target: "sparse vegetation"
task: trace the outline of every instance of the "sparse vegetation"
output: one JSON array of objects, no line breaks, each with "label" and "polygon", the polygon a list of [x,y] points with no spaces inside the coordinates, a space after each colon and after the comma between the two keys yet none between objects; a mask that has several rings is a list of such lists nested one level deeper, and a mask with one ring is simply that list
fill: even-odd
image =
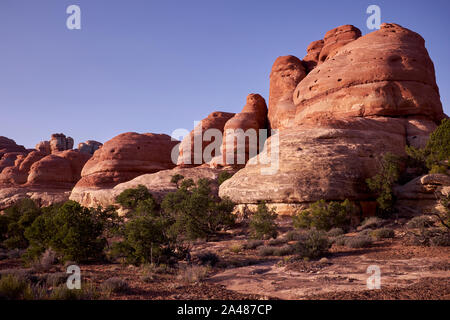
[{"label": "sparse vegetation", "polygon": [[360,229],[362,230],[378,228],[384,223],[383,219],[382,219],[378,217],[368,217],[370,218],[366,218],[361,224]]},{"label": "sparse vegetation", "polygon": [[227,171],[223,171],[219,173],[217,181],[218,181],[218,185],[220,186],[223,182],[229,179],[233,176],[233,174]]},{"label": "sparse vegetation", "polygon": [[366,236],[358,235],[360,236],[351,237],[345,240],[345,246],[352,248],[366,248],[372,245],[372,240],[370,237]]},{"label": "sparse vegetation", "polygon": [[260,240],[248,240],[243,246],[244,249],[248,249],[252,250],[256,249],[264,244],[264,241]]},{"label": "sparse vegetation", "polygon": [[380,163],[380,171],[374,176],[366,180],[367,185],[371,191],[377,194],[378,213],[383,216],[391,214],[396,200],[393,190],[394,184],[398,181],[400,174],[401,157],[388,152],[389,153],[384,154]]},{"label": "sparse vegetation", "polygon": [[380,228],[382,229],[378,229],[374,230],[370,233],[372,237],[378,240],[383,239],[390,238],[394,238],[395,234],[393,229],[387,228]]},{"label": "sparse vegetation", "polygon": [[443,119],[441,123],[431,135],[424,149],[418,149],[411,146],[406,146],[406,151],[410,158],[420,165],[425,166],[429,169],[430,173],[442,173],[446,174],[448,172],[450,163],[450,119]]},{"label": "sparse vegetation", "polygon": [[216,265],[219,261],[220,260],[217,254],[208,251],[197,255],[197,259],[198,259],[201,265],[211,266],[212,267]]},{"label": "sparse vegetation", "polygon": [[0,277],[0,300],[14,300],[31,299],[32,295],[31,288],[27,281],[20,277],[15,276],[11,274],[7,274]]},{"label": "sparse vegetation", "polygon": [[26,259],[33,260],[40,256],[47,249],[52,249],[60,256],[62,261],[71,260],[81,262],[101,258],[107,243],[106,237],[104,233],[106,226],[113,222],[118,215],[114,212],[109,212],[98,209],[91,209],[83,207],[79,204],[73,201],[68,201],[62,205],[50,207],[32,223],[32,225],[25,230],[25,237],[30,242],[30,246],[27,251]]},{"label": "sparse vegetation", "polygon": [[9,249],[26,249],[29,245],[29,241],[24,235],[25,229],[29,228],[38,216],[42,215],[42,212],[33,200],[27,198],[22,200],[21,200],[11,207],[5,210],[5,214],[0,215],[0,241],[3,241],[4,246]]},{"label": "sparse vegetation", "polygon": [[328,231],[333,228],[348,228],[350,217],[357,210],[353,203],[348,200],[341,202],[332,201],[328,203],[323,199],[312,204],[308,209],[304,210],[293,216],[294,227],[299,228],[314,228],[321,230]]},{"label": "sparse vegetation", "polygon": [[171,217],[174,222],[172,228],[174,233],[187,240],[195,240],[201,238],[208,239],[219,231],[230,227],[234,224],[235,218],[232,212],[234,208],[234,203],[228,199],[219,199],[211,194],[210,185],[210,181],[206,179],[199,179],[196,185],[193,181],[188,179],[182,182],[179,189],[175,192],[167,194],[163,200],[161,205],[163,212]]},{"label": "sparse vegetation", "polygon": [[276,212],[274,208],[269,209],[264,201],[258,204],[257,211],[251,216],[250,225],[250,234],[252,238],[257,239],[261,239],[276,238],[278,234],[276,220],[277,216]]},{"label": "sparse vegetation", "polygon": [[197,283],[202,281],[207,278],[209,268],[202,266],[188,266],[185,268],[180,269],[179,274],[179,279],[180,279],[186,283],[190,284]]},{"label": "sparse vegetation", "polygon": [[103,292],[107,295],[109,296],[114,293],[121,293],[125,292],[130,289],[129,288],[128,283],[124,280],[121,278],[117,277],[113,277],[104,281],[101,286]]},{"label": "sparse vegetation", "polygon": [[295,253],[299,255],[299,256],[303,258],[314,259],[319,258],[325,255],[330,247],[331,243],[327,237],[325,232],[318,230],[313,229],[306,233],[303,239],[298,241],[295,246]]},{"label": "sparse vegetation", "polygon": [[241,244],[234,244],[229,247],[229,249],[230,251],[236,254],[240,253],[242,251],[243,247]]}]

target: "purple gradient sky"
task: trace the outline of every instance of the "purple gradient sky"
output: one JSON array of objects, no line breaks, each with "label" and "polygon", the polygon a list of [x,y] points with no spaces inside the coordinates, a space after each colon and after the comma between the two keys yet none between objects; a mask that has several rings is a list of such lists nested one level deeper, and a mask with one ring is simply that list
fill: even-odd
[{"label": "purple gradient sky", "polygon": [[[37,142],[48,139],[51,133],[62,132],[73,137],[76,143],[90,139],[104,142],[118,134],[129,131],[166,133],[170,135],[175,128],[192,129],[195,120],[200,120],[214,110],[240,112],[248,93],[260,93],[268,100],[270,67],[277,56],[290,54],[303,58],[309,42],[322,38],[326,31],[342,24],[354,24],[365,34],[371,31],[366,28],[366,8],[371,4],[380,5],[382,12],[382,22],[396,22],[419,33],[426,39],[426,45],[435,64],[437,79],[445,112],[450,113],[449,33],[450,27],[450,1],[341,1],[274,1],[238,0],[176,1],[120,0],[0,0],[0,135],[6,136],[27,147],[33,147]],[[82,31],[71,31],[66,28],[66,8],[72,4],[80,5],[82,12]]]}]

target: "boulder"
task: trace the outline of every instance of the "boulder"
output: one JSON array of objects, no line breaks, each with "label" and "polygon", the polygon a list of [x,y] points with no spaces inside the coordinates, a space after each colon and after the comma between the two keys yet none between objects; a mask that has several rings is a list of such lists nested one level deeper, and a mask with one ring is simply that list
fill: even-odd
[{"label": "boulder", "polygon": [[55,188],[57,187],[70,189],[76,184],[81,177],[81,172],[83,167],[90,157],[89,154],[82,153],[76,150],[67,150],[65,151],[53,153],[32,164],[30,170],[27,180],[27,184],[31,186],[41,186],[44,188],[48,187]]},{"label": "boulder", "polygon": [[439,200],[440,197],[450,195],[450,176],[443,174],[428,174],[416,178],[404,185],[395,187],[394,192],[397,198],[396,207],[399,212],[406,216],[429,214],[442,210]]},{"label": "boulder", "polygon": [[172,149],[177,145],[178,141],[172,141],[170,136],[163,134],[157,134],[149,133],[141,134],[130,132],[121,134],[108,141],[99,149],[94,154],[89,160],[84,167],[81,174],[81,179],[74,188],[77,189],[83,188],[94,189],[111,188],[120,183],[128,181],[142,174],[158,172],[158,171],[172,168],[176,165],[172,162],[171,155]]},{"label": "boulder", "polygon": [[270,82],[269,105],[268,116],[270,123],[270,127],[273,129],[278,129],[290,126],[290,122],[294,119],[296,109],[293,100],[293,93],[298,84],[306,75],[306,73],[302,63],[297,57],[291,56],[283,56],[277,58],[272,67],[270,75]]},{"label": "boulder", "polygon": [[78,150],[83,153],[87,153],[88,154],[93,155],[95,151],[102,147],[103,144],[99,142],[92,140],[88,140],[88,141],[81,143],[78,144]]},{"label": "boulder", "polygon": [[309,120],[357,117],[378,116],[423,116],[438,123],[444,116],[435,77],[434,67],[425,47],[423,38],[416,33],[394,24],[383,24],[380,30],[370,33],[347,44],[336,51],[332,58],[320,64],[301,81],[294,92],[294,103],[296,107],[295,124],[299,125]]},{"label": "boulder", "polygon": [[57,134],[52,134],[51,136],[50,145],[51,153],[61,151],[70,150],[73,148],[74,142],[73,138],[69,137],[66,137],[64,134],[61,133]]},{"label": "boulder", "polygon": [[36,150],[40,152],[48,155],[49,154],[52,152],[51,148],[50,141],[40,141],[35,147]]}]

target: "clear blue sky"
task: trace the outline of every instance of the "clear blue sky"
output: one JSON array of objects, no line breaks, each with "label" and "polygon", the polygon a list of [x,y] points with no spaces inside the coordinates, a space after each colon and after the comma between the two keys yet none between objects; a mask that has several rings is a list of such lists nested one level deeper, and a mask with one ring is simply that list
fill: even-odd
[{"label": "clear blue sky", "polygon": [[[450,113],[449,33],[450,27],[450,0],[431,1],[359,1],[207,0],[203,1],[101,0],[0,0],[0,134],[14,139],[18,143],[32,148],[38,142],[49,138],[51,133],[62,132],[73,137],[76,143],[90,139],[104,142],[120,133],[127,131],[169,133],[178,128],[192,129],[194,120],[200,120],[214,110],[239,112],[244,104],[247,93],[260,93],[268,100],[270,68],[277,56],[290,54],[303,58],[309,42],[322,38],[326,31],[342,24],[353,24],[362,30],[363,34],[370,32],[366,26],[366,8],[371,4],[380,5],[382,12],[382,22],[395,22],[420,33],[424,38],[437,72],[437,79],[446,113]],[[66,29],[66,8],[72,4],[80,5],[82,12],[82,29],[74,31]]]}]

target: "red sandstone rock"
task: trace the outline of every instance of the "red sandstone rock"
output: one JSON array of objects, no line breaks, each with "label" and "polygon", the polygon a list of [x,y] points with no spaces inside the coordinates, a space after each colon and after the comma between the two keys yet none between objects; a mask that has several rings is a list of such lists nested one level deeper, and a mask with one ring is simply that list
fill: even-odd
[{"label": "red sandstone rock", "polygon": [[82,178],[77,184],[76,188],[94,188],[112,187],[119,183],[131,180],[136,177],[143,174],[156,172],[161,170],[173,168],[175,165],[171,159],[171,153],[173,148],[178,142],[172,140],[170,136],[163,134],[154,134],[150,133],[142,134],[134,133],[130,132],[121,134],[108,141],[101,148],[96,151],[91,159],[87,162],[82,171]]},{"label": "red sandstone rock", "polygon": [[47,155],[51,153],[51,148],[50,141],[40,141],[35,147],[35,149],[42,153],[47,154]]},{"label": "red sandstone rock", "polygon": [[332,119],[354,117],[381,116],[396,116],[421,115],[437,122],[443,117],[443,113],[438,90],[435,79],[434,67],[425,47],[423,38],[418,34],[394,24],[383,24],[380,30],[371,33],[349,43],[337,51],[332,58],[319,65],[300,82],[294,93],[294,103],[296,107],[296,125],[311,121],[317,122],[319,118],[324,119]]},{"label": "red sandstone rock", "polygon": [[[211,140],[205,139],[204,135],[206,131],[210,131],[214,130],[222,136],[224,128],[226,122],[235,115],[234,113],[220,112],[216,111],[208,115],[208,117],[202,120],[190,134],[185,137],[179,146],[179,155],[177,163],[179,165],[200,165],[205,163],[211,159],[204,159],[203,154],[204,150],[211,144],[221,144],[222,140],[216,142],[215,138],[211,138]],[[195,148],[197,142],[200,147]],[[212,156],[216,156],[215,152],[212,152]]]},{"label": "red sandstone rock", "polygon": [[224,129],[224,134],[221,149],[221,154],[213,159],[210,164],[213,166],[244,165],[252,155],[255,156],[259,150],[260,129],[267,129],[267,107],[264,98],[258,94],[248,94],[246,104],[243,108],[241,113],[239,113],[226,122]]},{"label": "red sandstone rock", "polygon": [[319,61],[320,53],[324,45],[324,40],[316,40],[318,41],[314,41],[308,46],[307,50],[307,54],[303,59],[303,64],[307,73],[308,73],[316,67]]},{"label": "red sandstone rock", "polygon": [[62,133],[58,134],[52,134],[50,142],[51,153],[60,151],[71,150],[73,147],[74,143],[73,138],[69,137],[67,137],[63,134]]},{"label": "red sandstone rock", "polygon": [[361,31],[357,28],[351,25],[343,25],[327,32],[324,37],[324,41],[323,46],[320,52],[318,64],[322,63],[331,58],[337,53],[338,49],[355,40],[361,37]]},{"label": "red sandstone rock", "polygon": [[57,187],[70,188],[74,186],[81,177],[81,172],[83,167],[90,157],[90,154],[82,153],[76,150],[65,150],[67,151],[58,152],[51,154],[36,162],[31,166],[27,181],[27,185],[50,187]]},{"label": "red sandstone rock", "polygon": [[0,160],[4,155],[6,153],[11,153],[16,152],[23,153],[27,153],[27,150],[22,146],[16,144],[14,140],[1,136],[0,137]]},{"label": "red sandstone rock", "polygon": [[291,56],[283,56],[277,58],[273,65],[270,77],[269,109],[268,114],[271,128],[276,129],[288,127],[295,116],[295,106],[293,102],[293,93],[298,83],[307,75],[301,62],[297,57]]},{"label": "red sandstone rock", "polygon": [[80,142],[78,145],[78,150],[83,153],[87,153],[93,155],[95,151],[99,149],[103,144],[99,142],[93,140],[89,140],[81,144]]}]

